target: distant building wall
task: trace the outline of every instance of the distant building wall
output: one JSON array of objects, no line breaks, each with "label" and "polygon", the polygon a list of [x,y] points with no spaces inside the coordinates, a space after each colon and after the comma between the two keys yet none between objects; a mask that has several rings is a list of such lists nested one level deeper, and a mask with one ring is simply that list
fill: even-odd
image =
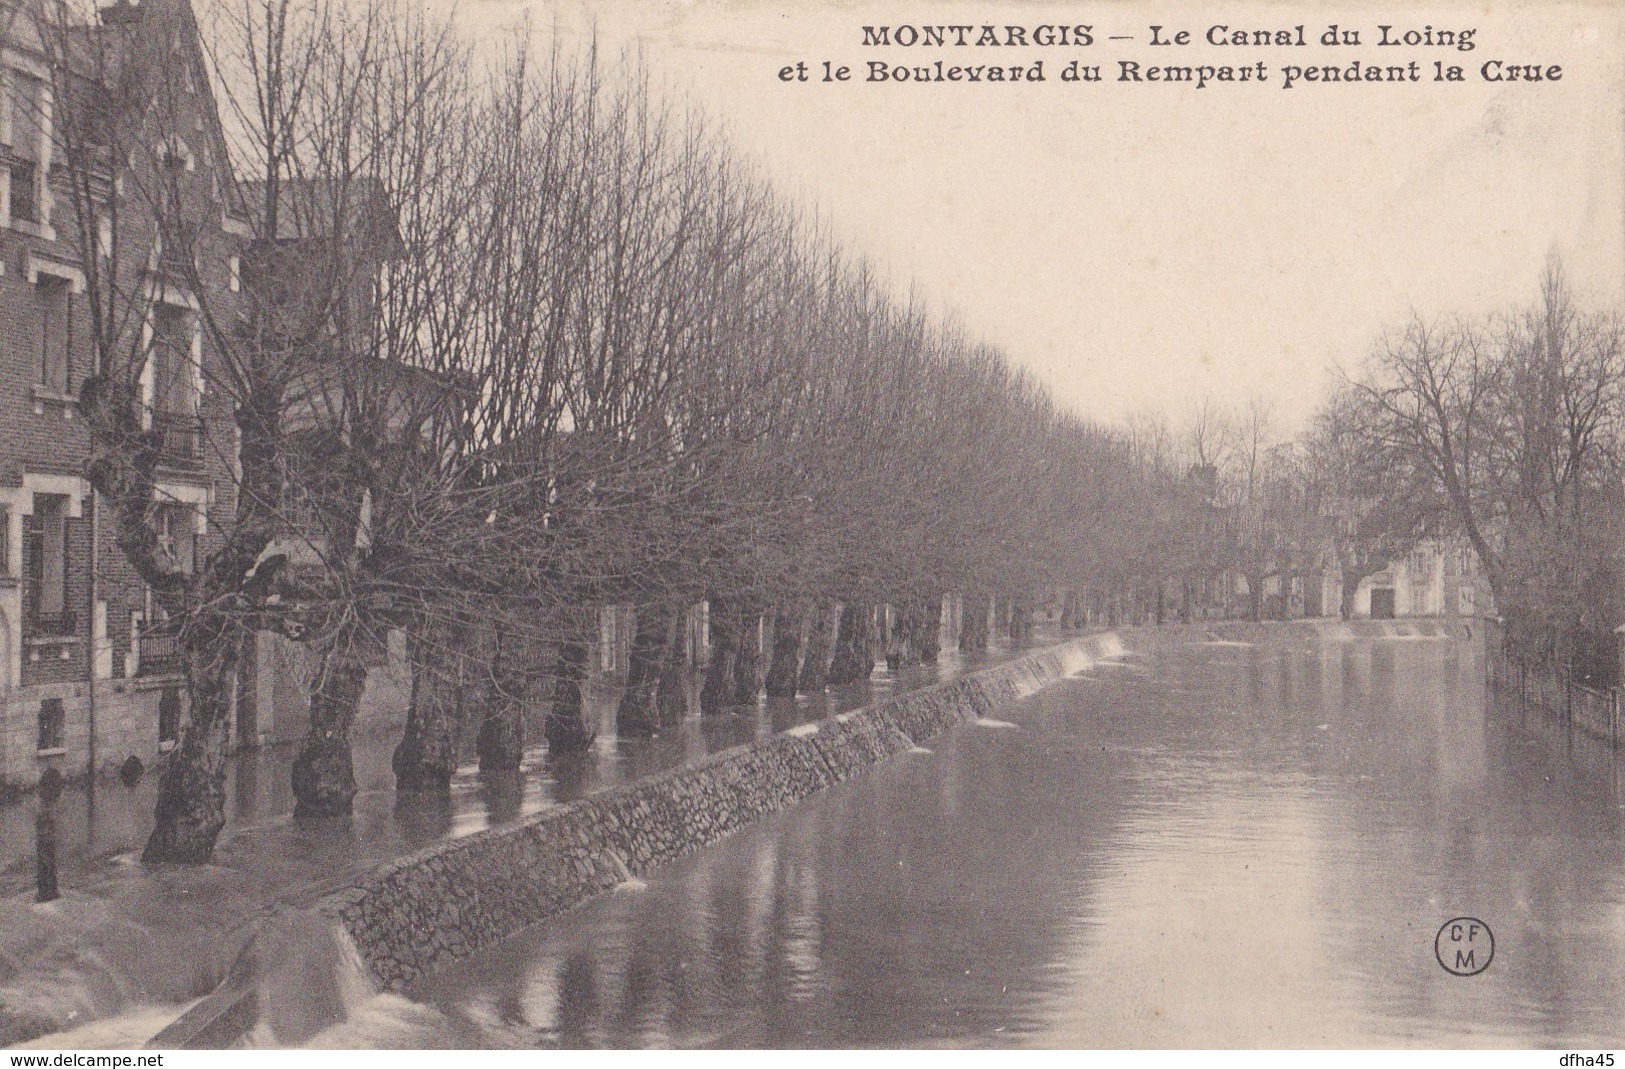
[{"label": "distant building wall", "polygon": [[1361,580],[1353,601],[1352,613],[1356,617],[1372,616],[1372,590],[1393,590],[1394,616],[1439,616],[1476,615],[1490,611],[1487,583],[1483,579],[1475,554],[1462,540],[1451,540],[1425,542],[1405,558],[1391,562],[1387,568]]},{"label": "distant building wall", "polygon": [[[241,673],[237,713],[239,745],[286,741],[301,737],[309,725],[309,687],[316,665],[312,651],[281,636],[263,631],[253,637],[252,663]],[[379,663],[370,667],[356,718],[359,726],[403,721],[410,702],[412,678],[405,633],[392,630]],[[254,738],[242,737],[251,724]]]}]

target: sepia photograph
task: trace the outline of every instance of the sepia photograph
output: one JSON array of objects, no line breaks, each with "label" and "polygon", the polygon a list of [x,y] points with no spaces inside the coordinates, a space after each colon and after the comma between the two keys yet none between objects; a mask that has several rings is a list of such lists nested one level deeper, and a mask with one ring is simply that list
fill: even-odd
[{"label": "sepia photograph", "polygon": [[0,0],[0,1040],[10,1066],[176,1067],[305,1047],[426,1066],[430,1051],[1263,1051],[1530,1052],[1530,1065],[1611,1066],[1625,1028],[1625,7],[1613,2],[883,0]]}]

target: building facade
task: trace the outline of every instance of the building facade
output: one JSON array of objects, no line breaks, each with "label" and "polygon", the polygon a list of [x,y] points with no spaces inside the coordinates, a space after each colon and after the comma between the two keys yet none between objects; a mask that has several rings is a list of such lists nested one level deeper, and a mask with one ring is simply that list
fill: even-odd
[{"label": "building facade", "polygon": [[1473,551],[1463,538],[1424,541],[1404,558],[1393,561],[1383,570],[1362,580],[1356,590],[1353,602],[1353,615],[1357,617],[1386,618],[1417,616],[1469,616],[1490,614],[1492,610],[1487,583]]},{"label": "building facade", "polygon": [[[185,0],[122,1],[102,10],[96,25],[63,27],[47,5],[0,1],[0,790],[29,787],[50,767],[71,778],[116,768],[133,755],[149,766],[174,744],[185,713],[185,690],[174,632],[114,537],[116,518],[85,477],[97,450],[82,410],[81,389],[98,371],[99,353],[120,345],[139,370],[140,423],[161,442],[150,518],[168,567],[188,572],[200,566],[235,512],[236,425],[222,362],[202,310],[229,317],[242,290],[242,257],[253,249],[249,217],[233,175],[192,12]],[[249,745],[303,731],[297,650],[270,636],[251,636],[238,689],[237,742]],[[110,95],[129,101],[130,86],[141,87],[136,144],[118,143],[128,167],[97,169],[97,127],[85,119]],[[365,709],[398,713],[404,706],[403,644],[392,640],[378,660],[395,670],[369,685]],[[187,240],[164,241],[150,191],[160,188],[186,205]],[[96,311],[122,325],[95,335]]]}]

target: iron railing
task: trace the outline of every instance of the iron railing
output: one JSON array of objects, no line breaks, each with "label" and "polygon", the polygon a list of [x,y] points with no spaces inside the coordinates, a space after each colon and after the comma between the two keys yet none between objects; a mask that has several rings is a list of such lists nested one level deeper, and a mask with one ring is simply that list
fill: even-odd
[{"label": "iron railing", "polygon": [[138,677],[174,674],[183,671],[183,653],[176,628],[167,621],[143,627],[138,636],[137,666],[136,673]]},{"label": "iron railing", "polygon": [[203,423],[197,416],[191,415],[159,412],[152,415],[152,428],[161,436],[159,446],[161,461],[171,466],[191,468],[201,468],[204,454],[203,441]]},{"label": "iron railing", "polygon": [[1564,724],[1609,744],[1612,749],[1618,750],[1621,742],[1621,687],[1601,689],[1574,682],[1571,669],[1566,666],[1530,664],[1507,653],[1502,629],[1492,621],[1486,632],[1486,653],[1488,682],[1492,689],[1514,697],[1524,706],[1542,710]]}]

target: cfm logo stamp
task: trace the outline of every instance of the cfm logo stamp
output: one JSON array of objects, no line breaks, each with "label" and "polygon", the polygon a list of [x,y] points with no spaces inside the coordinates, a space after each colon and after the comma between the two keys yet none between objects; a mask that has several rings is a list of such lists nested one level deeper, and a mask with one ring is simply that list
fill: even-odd
[{"label": "cfm logo stamp", "polygon": [[1472,976],[1484,972],[1494,958],[1495,944],[1493,933],[1484,921],[1471,917],[1457,917],[1447,921],[1440,927],[1435,938],[1435,954],[1440,966],[1455,976]]}]

